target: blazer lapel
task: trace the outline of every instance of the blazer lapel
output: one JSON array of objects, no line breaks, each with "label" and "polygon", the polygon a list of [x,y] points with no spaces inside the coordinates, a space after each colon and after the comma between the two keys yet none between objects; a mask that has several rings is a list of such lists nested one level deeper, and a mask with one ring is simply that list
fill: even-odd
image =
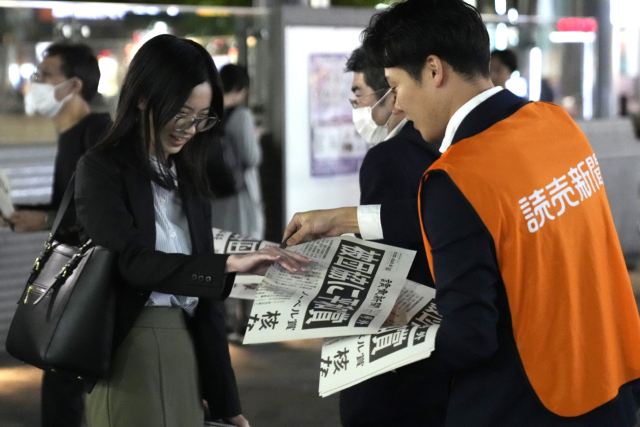
[{"label": "blazer lapel", "polygon": [[149,248],[155,248],[156,241],[155,211],[153,194],[150,180],[133,168],[128,168],[123,172],[127,185],[128,195],[134,218],[136,218],[136,225],[142,234],[144,239],[145,245]]}]

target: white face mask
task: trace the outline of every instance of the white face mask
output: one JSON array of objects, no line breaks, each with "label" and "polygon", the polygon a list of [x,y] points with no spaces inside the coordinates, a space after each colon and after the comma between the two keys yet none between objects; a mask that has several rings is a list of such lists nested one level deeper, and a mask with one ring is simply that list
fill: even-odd
[{"label": "white face mask", "polygon": [[[44,83],[32,82],[30,91],[25,96],[25,110],[26,114],[32,116],[37,113],[48,118],[54,118],[59,112],[67,100],[73,95],[72,93],[68,95],[62,100],[58,101],[55,97],[56,86]],[[66,83],[64,81],[61,85]]]},{"label": "white face mask", "polygon": [[357,131],[366,142],[373,145],[385,140],[389,132],[388,129],[388,123],[391,117],[391,112],[389,112],[389,117],[384,125],[381,126],[377,124],[373,118],[373,109],[377,107],[385,98],[390,91],[389,90],[374,106],[370,106],[353,109],[352,113],[353,121]]}]

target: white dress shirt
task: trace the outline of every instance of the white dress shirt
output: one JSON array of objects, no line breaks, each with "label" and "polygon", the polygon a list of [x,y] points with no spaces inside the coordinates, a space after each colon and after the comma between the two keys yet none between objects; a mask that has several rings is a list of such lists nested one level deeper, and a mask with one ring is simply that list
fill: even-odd
[{"label": "white dress shirt", "polygon": [[[156,233],[156,244],[155,249],[167,253],[179,253],[187,255],[192,254],[192,245],[187,218],[182,207],[182,200],[177,191],[168,190],[151,181],[154,202]],[[152,292],[145,306],[182,307],[186,313],[192,316],[198,303],[198,297],[192,297],[168,294],[157,292]],[[156,169],[160,167],[152,156],[152,164]],[[175,165],[170,169],[175,177],[176,172]]]},{"label": "white dress shirt", "polygon": [[[487,90],[479,94],[467,102],[454,113],[449,122],[446,129],[444,138],[439,151],[443,153],[451,146],[452,141],[459,126],[466,116],[475,108],[480,104],[503,89],[502,87],[498,86]],[[364,240],[379,240],[384,239],[380,215],[381,205],[363,205],[357,207],[357,213],[358,223],[361,235]]]}]

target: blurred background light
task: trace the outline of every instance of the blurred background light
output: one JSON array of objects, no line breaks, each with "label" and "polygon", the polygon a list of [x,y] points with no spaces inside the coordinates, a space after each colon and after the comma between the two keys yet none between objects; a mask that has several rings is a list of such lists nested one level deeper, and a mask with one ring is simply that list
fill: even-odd
[{"label": "blurred background light", "polygon": [[498,50],[505,50],[508,46],[508,40],[509,34],[508,30],[507,25],[503,23],[499,23],[496,28],[495,39],[495,48]]},{"label": "blurred background light", "polygon": [[593,43],[596,37],[595,33],[591,32],[584,32],[572,31],[568,32],[556,31],[550,33],[549,38],[551,42],[556,43]]},{"label": "blurred background light", "polygon": [[640,0],[610,0],[610,20],[612,25],[622,27],[640,27]]},{"label": "blurred background light", "polygon": [[18,88],[21,82],[21,78],[20,67],[18,64],[13,63],[8,66],[8,74],[9,80],[11,84],[14,88]]},{"label": "blurred background light", "polygon": [[29,79],[36,69],[35,65],[31,63],[25,63],[20,66],[20,75],[24,80]]},{"label": "blurred background light", "polygon": [[77,19],[94,20],[100,20],[104,19],[119,20],[123,19],[129,10],[131,6],[105,3],[101,4],[99,8],[96,8],[94,4],[71,3],[53,3],[52,12],[52,16],[55,18],[66,18],[73,17]]},{"label": "blurred background light", "polygon": [[179,10],[178,7],[174,6],[171,6],[167,8],[167,14],[170,16],[176,16],[179,14]]},{"label": "blurred background light", "polygon": [[529,100],[534,101],[539,101],[541,94],[542,65],[542,52],[539,47],[535,47],[530,50],[529,57]]},{"label": "blurred background light", "polygon": [[41,62],[43,59],[43,55],[45,50],[50,46],[52,42],[42,42],[36,43],[35,47],[37,62]]},{"label": "blurred background light", "polygon": [[62,26],[62,33],[65,38],[69,38],[72,36],[73,32],[72,26],[70,24],[66,24]]},{"label": "blurred background light", "polygon": [[119,65],[117,60],[110,56],[104,56],[100,55],[98,61],[101,76],[98,88],[98,92],[106,96],[113,96],[117,95],[119,88],[117,77],[118,69]]},{"label": "blurred background light", "polygon": [[505,84],[505,88],[512,92],[517,96],[524,98],[528,95],[527,94],[528,90],[526,78],[520,76],[520,72],[516,70],[512,73],[511,78],[507,80]]}]

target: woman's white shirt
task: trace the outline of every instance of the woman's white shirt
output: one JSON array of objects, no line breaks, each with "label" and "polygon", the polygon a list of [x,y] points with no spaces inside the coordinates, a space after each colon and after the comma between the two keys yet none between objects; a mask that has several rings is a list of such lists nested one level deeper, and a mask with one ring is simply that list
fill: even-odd
[{"label": "woman's white shirt", "polygon": [[[156,250],[168,253],[179,253],[191,256],[192,250],[192,244],[189,229],[189,224],[182,205],[182,201],[177,191],[168,190],[152,181],[151,183],[154,201],[156,236]],[[193,317],[199,298],[194,297],[152,292],[145,306],[182,307],[186,313]],[[155,158],[151,156],[151,163],[156,169],[160,167]],[[175,164],[171,169],[172,175],[176,175]]]}]

